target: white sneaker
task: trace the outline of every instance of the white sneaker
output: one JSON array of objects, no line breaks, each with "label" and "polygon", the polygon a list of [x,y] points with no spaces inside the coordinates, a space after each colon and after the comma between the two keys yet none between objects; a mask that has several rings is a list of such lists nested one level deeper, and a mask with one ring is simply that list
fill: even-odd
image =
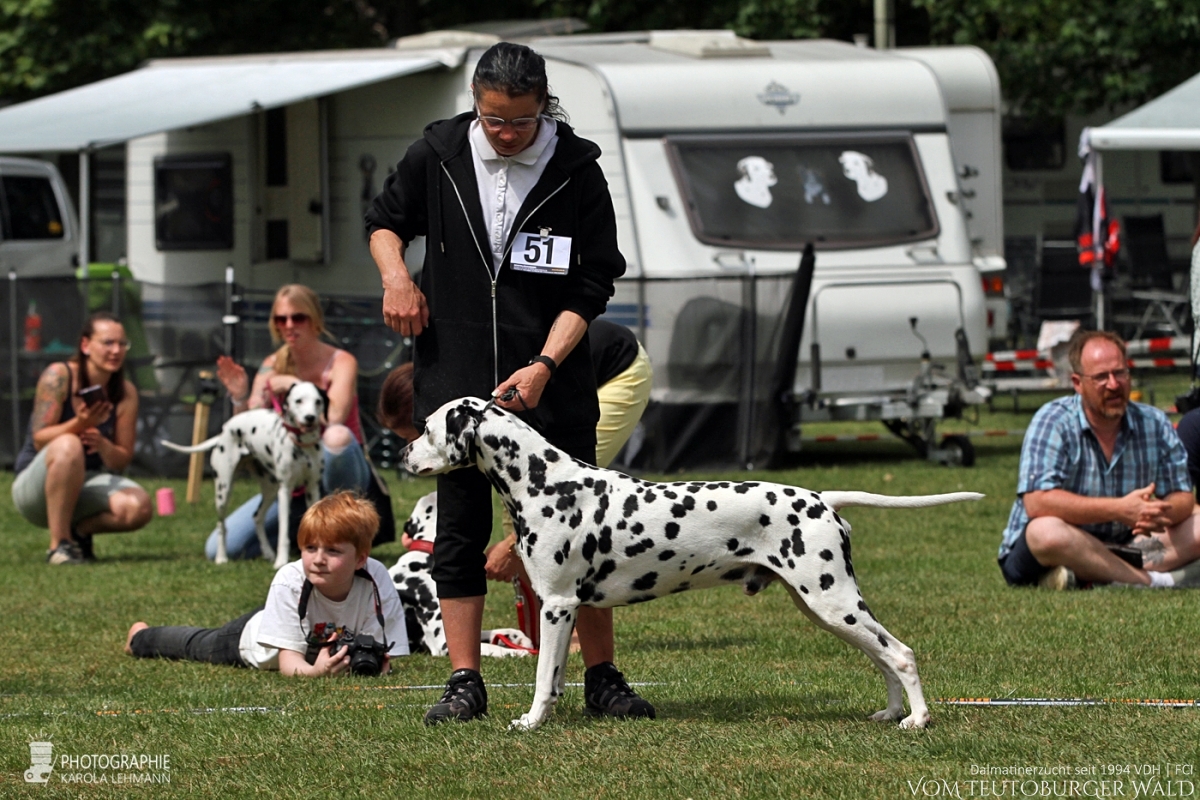
[{"label": "white sneaker", "polygon": [[1055,591],[1062,591],[1076,588],[1078,583],[1075,575],[1073,571],[1063,566],[1056,566],[1043,575],[1038,584],[1042,588],[1049,589]]}]

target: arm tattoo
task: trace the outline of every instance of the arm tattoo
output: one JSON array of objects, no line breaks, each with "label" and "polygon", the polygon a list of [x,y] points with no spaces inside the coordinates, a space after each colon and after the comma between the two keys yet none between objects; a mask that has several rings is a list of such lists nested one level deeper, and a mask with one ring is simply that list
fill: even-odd
[{"label": "arm tattoo", "polygon": [[1164,559],[1166,548],[1164,543],[1156,537],[1153,536],[1145,538],[1140,538],[1135,540],[1130,544],[1134,547],[1142,551],[1143,556],[1144,568],[1150,568],[1160,566]]},{"label": "arm tattoo", "polygon": [[69,401],[67,394],[68,376],[64,374],[58,365],[51,365],[43,373],[37,385],[33,410],[31,416],[31,429],[35,432],[45,427],[57,424],[62,412],[62,404]]}]

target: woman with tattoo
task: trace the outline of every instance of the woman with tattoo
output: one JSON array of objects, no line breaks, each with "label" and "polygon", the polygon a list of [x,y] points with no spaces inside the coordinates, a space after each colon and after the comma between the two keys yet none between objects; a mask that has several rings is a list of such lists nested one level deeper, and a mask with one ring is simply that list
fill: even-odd
[{"label": "woman with tattoo", "polygon": [[123,376],[123,366],[129,346],[122,323],[104,311],[90,316],[82,331],[78,351],[72,359],[48,366],[39,379],[29,433],[15,464],[16,477],[12,490],[14,504],[23,517],[35,525],[50,528],[50,548],[46,558],[51,565],[76,564],[94,560],[92,534],[136,530],[147,524],[151,517],[150,497],[138,484],[120,475],[133,458],[139,398],[135,386]]},{"label": "woman with tattoo", "polygon": [[[348,489],[366,495],[374,479],[362,446],[364,440],[359,417],[357,390],[357,360],[352,354],[323,341],[322,336],[328,336],[318,295],[310,287],[289,283],[279,289],[274,299],[269,325],[272,339],[282,346],[264,359],[252,383],[244,368],[226,356],[219,357],[217,367],[218,377],[229,392],[235,414],[252,408],[272,407],[272,395],[282,397],[294,383],[305,381],[313,383],[328,394],[327,425],[322,437],[323,470],[322,494]],[[255,558],[261,554],[253,517],[262,502],[262,495],[256,495],[227,517],[227,552],[230,558]],[[278,512],[273,502],[265,520],[268,539],[274,542],[278,529]],[[215,528],[205,545],[208,560],[215,559],[219,532]],[[300,513],[291,517],[298,522]]]}]

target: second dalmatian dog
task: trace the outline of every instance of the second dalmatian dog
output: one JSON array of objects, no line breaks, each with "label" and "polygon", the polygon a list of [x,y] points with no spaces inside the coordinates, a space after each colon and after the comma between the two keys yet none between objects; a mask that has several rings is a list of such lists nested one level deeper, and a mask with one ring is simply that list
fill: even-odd
[{"label": "second dalmatian dog", "polygon": [[[273,559],[276,570],[289,562],[289,510],[292,491],[304,486],[309,507],[320,498],[320,482],[323,464],[321,449],[322,422],[327,408],[326,398],[316,385],[309,382],[299,382],[292,385],[278,406],[278,412],[265,408],[254,409],[238,414],[226,422],[219,434],[194,447],[185,447],[163,440],[163,445],[179,452],[190,453],[211,451],[210,462],[215,474],[216,507],[219,520],[218,548],[215,563],[227,563],[225,519],[227,515],[234,475],[239,465],[245,463],[259,480],[263,499],[255,516],[256,532],[264,558]],[[271,497],[277,495],[279,520],[278,548],[272,548],[267,539],[264,522]]]},{"label": "second dalmatian dog", "polygon": [[[408,551],[389,569],[404,608],[410,651],[414,653],[426,651],[435,656],[449,655],[435,583],[432,578],[432,547],[436,536],[437,518],[437,491],[424,496],[419,500],[404,527],[404,534],[409,538]],[[519,629],[494,629],[481,631],[481,655],[488,657],[526,656],[535,651],[533,642]]]},{"label": "second dalmatian dog", "polygon": [[[611,607],[643,602],[681,591],[739,583],[750,596],[780,579],[801,611],[818,625],[862,650],[884,675],[888,706],[870,718],[877,721],[900,720],[901,728],[924,728],[929,719],[912,650],[890,634],[872,614],[859,591],[850,557],[850,526],[836,511],[847,506],[914,508],[982,498],[979,493],[963,492],[917,497],[890,497],[860,492],[818,492],[767,482],[704,482],[654,483],[586,465],[565,455],[517,417],[476,398],[462,398],[443,405],[426,420],[425,433],[404,450],[401,464],[414,474],[430,475],[461,468],[478,468],[486,474],[513,517],[518,537],[518,551],[542,605],[540,652],[533,705],[512,727],[534,730],[546,720],[563,689],[569,641],[579,605]],[[911,713],[903,716],[906,693]]]}]

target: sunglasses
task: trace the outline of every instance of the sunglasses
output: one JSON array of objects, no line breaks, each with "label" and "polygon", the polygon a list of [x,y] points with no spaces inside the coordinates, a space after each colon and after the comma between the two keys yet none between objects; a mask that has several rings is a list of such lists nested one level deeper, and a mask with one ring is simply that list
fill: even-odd
[{"label": "sunglasses", "polygon": [[307,323],[310,319],[310,315],[303,313],[294,313],[290,315],[273,315],[273,322],[277,328],[285,327],[289,319],[293,325],[298,327]]}]

